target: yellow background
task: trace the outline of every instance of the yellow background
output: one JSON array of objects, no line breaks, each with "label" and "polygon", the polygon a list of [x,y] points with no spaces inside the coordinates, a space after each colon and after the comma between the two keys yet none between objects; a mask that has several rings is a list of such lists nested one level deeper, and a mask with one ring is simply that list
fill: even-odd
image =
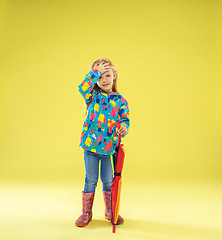
[{"label": "yellow background", "polygon": [[[31,183],[60,183],[80,186],[79,191],[84,187],[84,170],[83,149],[79,146],[81,130],[85,117],[85,108],[84,101],[78,90],[78,86],[88,72],[92,62],[101,57],[109,58],[114,64],[119,74],[118,91],[128,100],[131,120],[129,133],[123,140],[126,151],[126,156],[123,173],[123,188],[133,184],[140,186],[148,186],[152,183],[201,183],[212,182],[213,186],[222,181],[222,154],[222,84],[221,77],[222,5],[220,1],[147,1],[143,0],[135,1],[42,1],[6,1],[1,1],[0,14],[1,90],[1,123],[0,127],[1,157],[0,179],[2,184],[10,182],[26,184]],[[81,198],[81,193],[71,198]],[[140,191],[136,195],[144,196]],[[19,193],[13,195],[18,197]],[[75,214],[79,214],[78,209]]]}]

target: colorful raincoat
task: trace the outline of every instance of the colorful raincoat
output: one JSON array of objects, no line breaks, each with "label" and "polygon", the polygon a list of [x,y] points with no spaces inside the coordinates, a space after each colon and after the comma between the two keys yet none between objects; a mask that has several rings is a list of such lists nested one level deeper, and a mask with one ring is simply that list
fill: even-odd
[{"label": "colorful raincoat", "polygon": [[[130,123],[129,116],[129,109],[127,100],[122,97],[119,92],[115,92],[108,94],[96,85],[98,78],[103,74],[97,70],[93,70],[88,73],[83,81],[79,86],[79,90],[84,98],[86,106],[86,118],[82,128],[80,145],[82,148],[93,152],[106,155],[110,155],[114,154],[116,145],[118,144],[118,137],[116,132],[116,128],[115,126],[110,134],[109,132],[109,126],[115,122],[119,122],[125,126],[129,130]],[[125,137],[126,134],[121,136]]]}]

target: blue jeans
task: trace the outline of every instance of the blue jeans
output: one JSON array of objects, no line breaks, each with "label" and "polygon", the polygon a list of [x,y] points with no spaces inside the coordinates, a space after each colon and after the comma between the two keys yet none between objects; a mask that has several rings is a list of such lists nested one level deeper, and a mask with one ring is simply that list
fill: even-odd
[{"label": "blue jeans", "polygon": [[113,179],[113,172],[111,160],[111,156],[109,155],[98,154],[84,149],[85,170],[86,171],[85,182],[84,191],[85,193],[94,192],[97,185],[99,172],[99,162],[101,158],[101,160],[100,177],[103,184],[103,191],[111,191],[111,186]]}]

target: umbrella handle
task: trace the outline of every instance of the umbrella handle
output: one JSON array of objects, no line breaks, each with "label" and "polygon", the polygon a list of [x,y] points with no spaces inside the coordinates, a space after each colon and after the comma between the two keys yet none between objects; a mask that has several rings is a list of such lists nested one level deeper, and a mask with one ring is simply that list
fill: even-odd
[{"label": "umbrella handle", "polygon": [[[109,133],[113,132],[112,131],[112,128],[115,126],[117,126],[117,128],[120,128],[121,124],[120,126],[121,119],[120,121],[112,123],[109,128]],[[118,143],[121,143],[121,135],[119,132],[118,137]]]},{"label": "umbrella handle", "polygon": [[118,138],[118,142],[120,145],[121,141],[121,134],[119,132]]}]

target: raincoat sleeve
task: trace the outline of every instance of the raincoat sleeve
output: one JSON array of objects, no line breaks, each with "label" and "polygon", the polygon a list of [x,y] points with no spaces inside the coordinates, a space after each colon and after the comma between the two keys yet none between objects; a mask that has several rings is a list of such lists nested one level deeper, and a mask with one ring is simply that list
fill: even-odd
[{"label": "raincoat sleeve", "polygon": [[85,78],[81,83],[79,86],[79,91],[83,97],[86,103],[87,107],[88,107],[92,100],[93,91],[94,87],[94,84],[97,83],[98,79],[101,75],[102,73],[100,71],[96,70],[93,70],[86,74]]},{"label": "raincoat sleeve", "polygon": [[127,129],[128,130],[126,134],[125,134],[120,137],[124,137],[128,134],[130,123],[130,117],[129,119],[130,112],[128,104],[129,103],[125,100],[123,104],[120,108],[118,112],[118,116],[119,116],[118,120],[120,121],[120,124],[124,125]]}]

